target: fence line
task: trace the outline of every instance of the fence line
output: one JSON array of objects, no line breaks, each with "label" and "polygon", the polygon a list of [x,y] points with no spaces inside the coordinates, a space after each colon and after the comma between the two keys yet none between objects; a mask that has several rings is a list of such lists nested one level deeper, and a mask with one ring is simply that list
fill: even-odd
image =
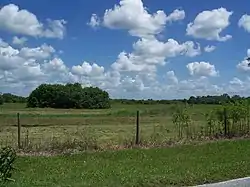
[{"label": "fence line", "polygon": [[[162,136],[170,136],[164,139],[169,139],[173,136],[177,136],[178,132],[180,133],[177,139],[184,139],[207,138],[207,137],[214,138],[216,137],[225,138],[237,136],[248,135],[249,131],[249,116],[249,112],[244,116],[239,117],[237,122],[234,120],[230,112],[225,106],[221,111],[221,121],[218,121],[218,119],[211,119],[211,121],[208,120],[206,126],[201,126],[201,125],[197,127],[194,125],[193,121],[188,121],[190,120],[186,115],[186,113],[180,112],[180,116],[177,116],[179,121],[174,122],[174,127],[178,128],[176,131],[166,128],[170,124],[165,124],[165,126],[157,125],[153,126],[152,121],[153,118],[148,121],[149,125],[159,129],[157,132],[152,132],[156,130],[151,130],[153,135],[149,137],[155,141],[159,137],[163,131],[170,131]],[[31,143],[31,139],[37,136],[30,136],[29,125],[21,122],[22,116],[18,112],[16,116],[17,128],[17,137],[16,142],[19,149],[26,147]],[[132,144],[139,145],[145,141],[144,137],[143,126],[145,129],[145,123],[142,127],[140,123],[144,123],[143,119],[147,118],[148,120],[151,116],[140,115],[139,109],[135,114],[135,131],[133,135],[134,139]],[[85,138],[84,136],[89,135],[85,132],[82,132],[86,134],[78,134],[81,138]],[[53,135],[51,141],[57,139],[57,140],[61,139]],[[55,128],[64,128],[64,126],[59,126]],[[79,131],[81,130],[76,130],[76,133],[83,133]],[[41,128],[47,128],[46,124],[45,126]],[[26,132],[22,132],[22,131],[26,129]],[[44,140],[40,139],[40,143]],[[69,137],[66,133],[66,137],[69,138]],[[197,130],[200,127],[202,129]],[[37,132],[34,133],[37,135]],[[91,136],[95,133],[94,132]],[[141,134],[143,137],[142,139]],[[88,125],[85,126],[88,127]],[[125,137],[128,138],[128,136]],[[24,139],[24,141],[21,140]]]}]

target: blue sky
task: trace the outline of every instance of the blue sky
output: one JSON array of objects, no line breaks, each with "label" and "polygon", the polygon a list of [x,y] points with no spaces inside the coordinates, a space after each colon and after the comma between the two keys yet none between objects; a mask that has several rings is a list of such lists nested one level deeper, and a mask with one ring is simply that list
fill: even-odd
[{"label": "blue sky", "polygon": [[249,39],[250,35],[250,11],[247,0],[242,0],[240,4],[235,1],[204,1],[194,0],[190,1],[178,0],[174,1],[150,0],[118,0],[101,1],[97,0],[87,1],[80,0],[70,1],[53,1],[45,0],[41,1],[21,0],[0,0],[0,92],[9,92],[22,95],[27,95],[41,83],[56,83],[79,82],[84,86],[97,86],[108,91],[113,98],[142,98],[167,99],[189,97],[193,95],[215,95],[224,93],[246,95],[250,95],[249,74],[250,70],[245,59],[250,53]]}]

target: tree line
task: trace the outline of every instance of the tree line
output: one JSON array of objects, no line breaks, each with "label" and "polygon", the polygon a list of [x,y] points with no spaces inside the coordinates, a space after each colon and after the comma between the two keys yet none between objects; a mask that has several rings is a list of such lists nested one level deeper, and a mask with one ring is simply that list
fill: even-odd
[{"label": "tree line", "polygon": [[192,96],[188,99],[183,99],[165,100],[156,100],[150,99],[144,100],[126,99],[114,99],[113,98],[112,103],[129,104],[143,104],[147,105],[154,104],[175,104],[179,103],[198,104],[208,104],[219,105],[225,103],[232,103],[248,100],[250,101],[250,97],[242,97],[238,95],[230,96],[227,94],[221,94],[223,95],[213,96],[209,95],[205,96]]},{"label": "tree line", "polygon": [[99,88],[95,87],[88,87],[82,88],[81,84],[77,83],[72,84],[68,84],[64,85],[58,84],[43,84],[34,89],[28,97],[19,96],[9,93],[0,94],[0,104],[7,103],[27,103],[27,107],[38,107],[43,108],[47,107],[56,108],[79,108],[95,109],[110,108],[112,103],[129,104],[142,104],[146,105],[159,104],[175,104],[179,103],[198,104],[212,104],[219,105],[225,103],[231,103],[243,101],[248,100],[250,101],[250,97],[242,97],[238,95],[230,96],[228,94],[224,94],[216,96],[206,95],[208,96],[192,96],[187,99],[163,100],[157,100],[149,99],[145,100],[125,99],[110,99],[109,94]]},{"label": "tree line", "polygon": [[1,94],[0,92],[0,104],[7,103],[25,103],[27,102],[27,98],[25,97],[19,96],[9,93],[5,93]]}]

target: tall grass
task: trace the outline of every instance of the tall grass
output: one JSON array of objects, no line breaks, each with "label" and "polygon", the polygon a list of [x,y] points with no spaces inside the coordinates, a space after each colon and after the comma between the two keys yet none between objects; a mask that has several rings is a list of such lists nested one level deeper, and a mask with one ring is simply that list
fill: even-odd
[{"label": "tall grass", "polygon": [[[223,138],[244,137],[249,135],[250,122],[249,107],[248,103],[236,103],[222,106],[200,105],[195,105],[191,106],[187,105],[146,105],[117,105],[111,109],[102,111],[98,110],[87,111],[85,110],[61,110],[47,109],[35,111],[23,110],[21,114],[22,134],[22,142],[24,151],[43,151],[56,150],[56,152],[62,152],[68,150],[100,150],[112,148],[133,147],[135,140],[135,133],[136,111],[140,111],[140,136],[142,146],[163,146],[180,142],[201,141],[219,138]],[[15,109],[9,109],[14,107],[6,107],[0,114],[0,146],[12,145],[16,146],[17,138],[17,127]],[[226,109],[226,117],[223,110]],[[225,129],[225,122],[226,124],[226,132]]]}]

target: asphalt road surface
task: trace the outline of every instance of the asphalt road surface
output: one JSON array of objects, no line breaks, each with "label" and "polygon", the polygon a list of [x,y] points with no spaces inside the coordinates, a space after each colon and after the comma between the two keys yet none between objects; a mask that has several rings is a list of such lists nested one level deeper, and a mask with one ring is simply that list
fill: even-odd
[{"label": "asphalt road surface", "polygon": [[228,181],[217,183],[212,184],[208,184],[196,186],[197,187],[250,187],[250,177],[245,177],[247,178],[242,178]]}]

